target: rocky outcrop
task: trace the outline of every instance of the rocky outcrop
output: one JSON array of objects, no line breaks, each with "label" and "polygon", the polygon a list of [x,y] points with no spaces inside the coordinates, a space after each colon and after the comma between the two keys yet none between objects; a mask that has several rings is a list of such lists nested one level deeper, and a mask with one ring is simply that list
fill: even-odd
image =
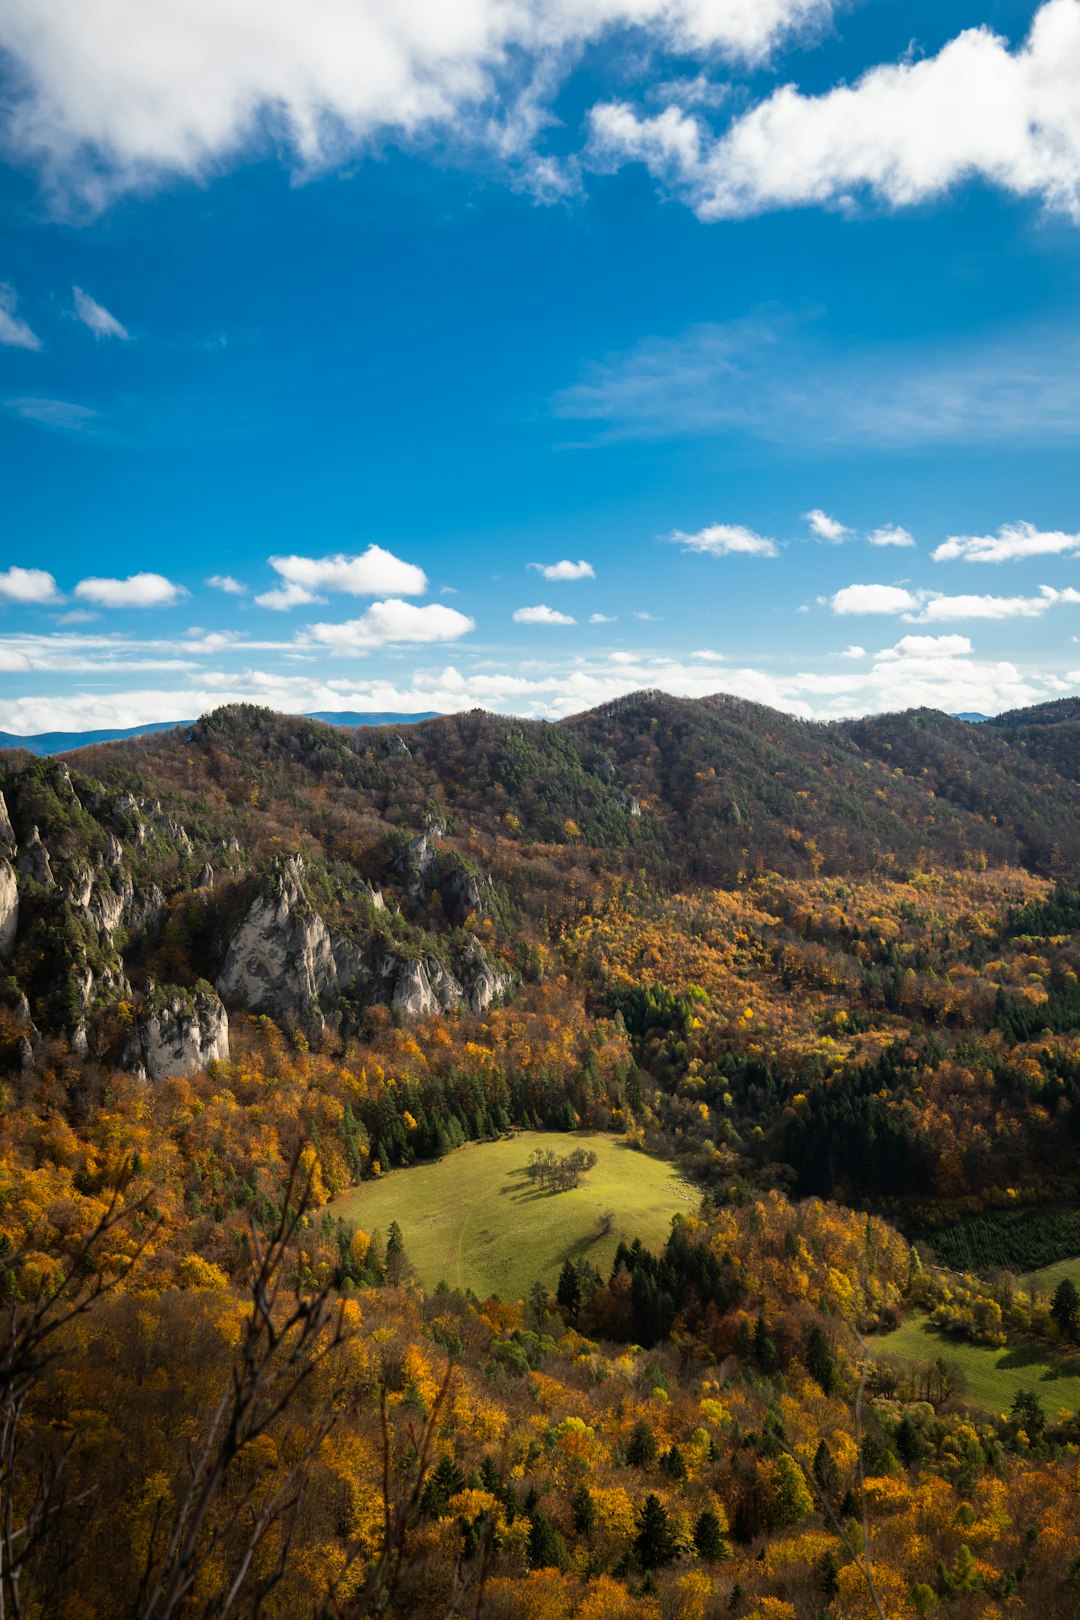
[{"label": "rocky outcrop", "polygon": [[8,957],[13,949],[17,932],[19,913],[19,893],[15,871],[8,860],[0,858],[0,960]]},{"label": "rocky outcrop", "polygon": [[269,892],[256,898],[231,942],[216,986],[221,995],[253,1012],[266,1014],[289,1026],[321,1024],[320,995],[337,984],[336,966],[326,925],[310,904],[303,885],[303,859],[297,855],[278,861]]},{"label": "rocky outcrop", "polygon": [[454,924],[461,924],[470,914],[482,914],[487,908],[487,895],[491,888],[490,880],[475,872],[456,854],[436,851],[428,832],[410,840],[398,853],[391,866],[391,875],[401,884],[409,898],[418,903],[437,891],[446,917]]},{"label": "rocky outcrop", "polygon": [[16,851],[16,837],[3,793],[0,791],[0,853],[9,860],[14,858]]},{"label": "rocky outcrop", "polygon": [[127,1056],[128,1066],[140,1070],[152,1081],[195,1074],[216,1061],[227,1061],[229,1057],[229,1029],[227,1013],[219,997],[208,988],[195,991],[157,992],[150,1007],[140,1017]]},{"label": "rocky outcrop", "polygon": [[19,852],[17,860],[17,872],[21,879],[30,881],[45,889],[51,889],[55,885],[49,853],[41,840],[38,827],[34,825]]},{"label": "rocky outcrop", "polygon": [[492,964],[478,942],[473,942],[463,954],[458,964],[458,970],[464,995],[473,1013],[482,1014],[494,1003],[510,993],[514,982],[510,974]]}]

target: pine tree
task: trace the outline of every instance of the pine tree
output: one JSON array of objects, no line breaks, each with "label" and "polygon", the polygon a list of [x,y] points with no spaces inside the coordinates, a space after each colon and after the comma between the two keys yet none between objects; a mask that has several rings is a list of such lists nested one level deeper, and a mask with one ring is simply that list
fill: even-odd
[{"label": "pine tree", "polygon": [[393,1220],[390,1225],[387,1242],[386,1255],[386,1279],[391,1286],[398,1286],[408,1278],[411,1268],[405,1250],[403,1235],[397,1221]]},{"label": "pine tree", "polygon": [[1080,1328],[1080,1293],[1070,1278],[1065,1277],[1058,1284],[1053,1295],[1050,1309],[1051,1315],[1064,1339],[1071,1340],[1075,1339]]},{"label": "pine tree", "polygon": [[557,1303],[566,1310],[572,1322],[576,1324],[581,1306],[581,1286],[577,1270],[572,1261],[567,1259],[560,1274],[556,1293]]},{"label": "pine tree", "polygon": [[562,1535],[543,1512],[537,1510],[531,1515],[528,1551],[529,1562],[532,1569],[555,1568],[565,1571],[569,1566],[569,1555]]},{"label": "pine tree", "polygon": [[678,1553],[678,1546],[671,1528],[668,1513],[659,1498],[651,1492],[646,1498],[638,1520],[639,1529],[634,1544],[638,1559],[644,1569],[651,1570],[662,1568],[673,1562]]},{"label": "pine tree", "polygon": [[780,1358],[774,1341],[769,1333],[763,1316],[759,1315],[754,1332],[754,1350],[758,1364],[763,1374],[768,1377],[775,1376],[780,1370]]},{"label": "pine tree", "polygon": [[590,1535],[595,1525],[596,1511],[592,1496],[586,1485],[582,1483],[577,1486],[571,1498],[571,1508],[573,1515],[575,1529],[578,1534],[586,1537]]},{"label": "pine tree", "polygon": [[657,1443],[652,1429],[644,1419],[639,1419],[632,1432],[626,1455],[628,1463],[635,1467],[649,1466],[657,1457]]},{"label": "pine tree", "polygon": [[806,1368],[827,1396],[832,1393],[835,1383],[835,1362],[827,1340],[821,1328],[815,1325],[812,1329],[807,1342],[805,1358]]},{"label": "pine tree", "polygon": [[719,1517],[710,1509],[705,1509],[695,1522],[693,1533],[694,1546],[700,1558],[705,1562],[714,1563],[721,1561],[729,1554]]}]

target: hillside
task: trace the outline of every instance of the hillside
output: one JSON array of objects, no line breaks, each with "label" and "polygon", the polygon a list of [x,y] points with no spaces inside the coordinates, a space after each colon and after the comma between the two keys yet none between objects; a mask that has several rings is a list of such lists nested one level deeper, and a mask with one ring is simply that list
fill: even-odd
[{"label": "hillside", "polygon": [[[924,1620],[937,1600],[963,1620],[995,1612],[1074,1616],[1075,1351],[1080,1311],[1009,1268],[1072,1265],[1080,1192],[1080,828],[1076,811],[1079,720],[1067,708],[975,726],[928,710],[824,727],[721,696],[696,703],[643,693],[553,725],[476,713],[363,730],[251,708],[223,708],[187,726],[52,757],[0,755],[0,1281],[31,1373],[13,1474],[28,1515],[62,1455],[71,1494],[38,1531],[25,1579],[39,1613],[159,1620],[141,1594],[187,1522],[194,1456],[218,1457],[210,1413],[243,1409],[190,1549],[206,1588],[237,1570],[245,1615],[297,1616],[458,1613],[472,1620],[874,1620]],[[527,1184],[529,1144],[601,1143],[581,1185]],[[111,1550],[83,1504],[97,1488],[121,1505],[130,1532]],[[79,1307],[40,1364],[32,1336],[71,1300]],[[863,1506],[873,1525],[873,1577],[860,1567]]]}]

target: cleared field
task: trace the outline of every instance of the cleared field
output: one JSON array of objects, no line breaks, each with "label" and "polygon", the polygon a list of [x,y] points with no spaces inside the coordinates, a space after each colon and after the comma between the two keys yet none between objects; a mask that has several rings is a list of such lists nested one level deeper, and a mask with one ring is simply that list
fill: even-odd
[{"label": "cleared field", "polygon": [[[393,1219],[400,1224],[409,1258],[426,1288],[443,1281],[452,1287],[471,1288],[483,1298],[495,1293],[505,1300],[524,1298],[537,1279],[553,1287],[565,1259],[587,1260],[603,1274],[610,1268],[618,1242],[638,1237],[654,1250],[664,1245],[675,1212],[693,1213],[701,1195],[672,1165],[637,1152],[607,1135],[528,1132],[490,1143],[468,1144],[438,1162],[394,1171],[377,1182],[366,1182],[331,1203],[330,1211],[368,1232],[385,1235]],[[528,1182],[524,1169],[533,1150],[550,1148],[562,1157],[579,1146],[597,1153],[597,1164],[578,1188],[562,1192],[541,1192]],[[609,1210],[615,1217],[611,1233],[600,1236],[600,1220]]]},{"label": "cleared field", "polygon": [[[1080,1289],[1080,1257],[1075,1257],[1044,1268],[1032,1274],[1046,1293],[1052,1294],[1058,1283],[1067,1277]],[[1026,1288],[1028,1278],[1020,1277],[1021,1286]]]},{"label": "cleared field", "polygon": [[997,1348],[967,1344],[939,1332],[924,1315],[910,1315],[899,1329],[872,1341],[876,1355],[921,1364],[941,1358],[959,1368],[964,1376],[967,1398],[995,1414],[1007,1411],[1021,1388],[1036,1392],[1048,1417],[1054,1417],[1059,1409],[1080,1410],[1080,1376],[1037,1348],[1025,1345]]}]

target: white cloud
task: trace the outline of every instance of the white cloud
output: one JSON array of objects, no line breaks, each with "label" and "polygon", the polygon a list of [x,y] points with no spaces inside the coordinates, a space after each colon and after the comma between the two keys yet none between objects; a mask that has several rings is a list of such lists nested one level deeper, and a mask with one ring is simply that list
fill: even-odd
[{"label": "white cloud", "polygon": [[910,657],[957,657],[970,655],[973,650],[970,639],[961,635],[922,636],[909,635],[902,638],[893,648],[884,650],[877,655],[879,660]]},{"label": "white cloud", "polygon": [[373,544],[358,556],[340,554],[319,558],[292,555],[270,557],[270,565],[286,583],[281,587],[258,595],[255,599],[259,606],[280,611],[323,600],[318,593],[322,591],[335,592],[357,596],[389,594],[404,596],[424,594],[429,584],[422,569],[398,558],[380,546]]},{"label": "white cloud", "polygon": [[169,174],[202,175],[254,147],[286,149],[301,174],[334,164],[374,143],[442,140],[443,149],[479,140],[503,162],[530,170],[536,189],[557,193],[567,185],[554,160],[531,150],[566,75],[584,47],[615,30],[644,30],[650,41],[679,53],[761,61],[782,38],[828,21],[833,0],[458,0],[416,0],[388,7],[384,0],[323,0],[313,5],[229,0],[198,6],[185,0],[80,0],[38,0],[0,6],[0,41],[17,69],[6,122],[7,145],[23,159],[35,158],[58,193],[99,207],[124,189],[144,187]]},{"label": "white cloud", "polygon": [[81,609],[75,609],[56,616],[54,621],[58,627],[64,627],[98,621],[101,617],[100,612]]},{"label": "white cloud", "polygon": [[594,568],[589,562],[582,560],[576,563],[569,560],[563,560],[557,563],[548,565],[530,563],[528,567],[540,573],[544,579],[553,582],[565,582],[596,578]]},{"label": "white cloud", "polygon": [[866,653],[864,648],[855,644],[849,644],[844,650],[837,655],[842,658],[852,660],[858,660],[865,657]]},{"label": "white cloud", "polygon": [[1039,556],[1080,554],[1080,533],[1071,534],[1058,531],[1039,531],[1030,522],[1021,522],[1003,525],[996,535],[972,536],[950,536],[931,553],[935,561],[962,560],[969,563],[981,562],[998,563]]},{"label": "white cloud", "polygon": [[840,615],[867,614],[893,614],[910,613],[919,606],[919,598],[906,588],[887,585],[869,584],[851,584],[835,593],[830,602],[833,612]]},{"label": "white cloud", "polygon": [[475,621],[454,609],[438,604],[419,606],[396,598],[374,603],[361,617],[342,623],[316,623],[307,627],[299,639],[300,644],[315,643],[341,653],[359,653],[390,644],[424,644],[457,640],[475,628]]},{"label": "white cloud", "polygon": [[715,556],[746,555],[775,558],[779,552],[775,542],[741,525],[713,524],[693,533],[676,530],[662,538],[672,543],[679,544],[683,550]]},{"label": "white cloud", "polygon": [[89,577],[79,582],[73,591],[76,597],[107,608],[147,608],[173,605],[188,594],[184,588],[175,584],[160,574],[151,572],[140,572],[124,579]]},{"label": "white cloud", "polygon": [[41,569],[12,566],[0,573],[0,599],[21,604],[45,604],[61,600],[53,574]]},{"label": "white cloud", "polygon": [[1080,77],[1080,0],[1046,0],[1035,16],[1027,42],[1013,50],[986,26],[966,29],[931,57],[875,67],[856,81],[811,98],[787,84],[747,112],[717,138],[701,119],[672,104],[654,117],[641,117],[627,103],[607,103],[592,109],[593,142],[597,161],[610,167],[627,160],[643,162],[654,175],[683,195],[703,220],[738,218],[772,209],[811,205],[848,208],[865,195],[896,209],[937,198],[960,183],[978,179],[1019,196],[1032,197],[1080,222],[1080,109],[1075,90]]},{"label": "white cloud", "polygon": [[886,524],[874,530],[867,535],[868,544],[881,548],[887,547],[912,548],[916,545],[915,539],[908,530],[898,525]]},{"label": "white cloud", "polygon": [[852,530],[820,509],[813,509],[803,514],[804,520],[808,522],[815,537],[830,543],[840,543],[852,534]]},{"label": "white cloud", "polygon": [[560,626],[573,626],[577,622],[572,616],[544,605],[524,607],[515,610],[512,617],[515,623]]},{"label": "white cloud", "polygon": [[207,578],[205,583],[209,586],[231,595],[245,595],[248,588],[244,583],[229,575],[216,575]]},{"label": "white cloud", "polygon": [[279,588],[256,595],[255,601],[258,606],[274,611],[287,611],[296,606],[318,603],[324,604],[327,599],[314,593],[303,586],[292,584],[288,584]]},{"label": "white cloud", "polygon": [[1018,596],[1004,597],[989,595],[956,595],[934,594],[925,600],[918,617],[920,622],[965,619],[1002,620],[1040,617],[1057,603],[1080,603],[1080,591],[1072,589],[1058,590],[1041,586],[1039,595],[1031,597]]},{"label": "white cloud", "polygon": [[17,302],[15,291],[10,284],[0,284],[0,345],[18,347],[36,351],[42,349],[41,341],[26,322],[15,314]]},{"label": "white cloud", "polygon": [[[182,678],[176,686],[110,691],[98,683],[86,690],[62,695],[39,692],[19,698],[0,697],[0,727],[17,733],[187,719],[225,703],[256,702],[287,712],[340,709],[455,712],[477,707],[548,718],[574,713],[647,686],[685,697],[702,697],[721,690],[801,716],[827,718],[912,706],[993,713],[1054,697],[1078,684],[1080,671],[1066,682],[1053,675],[999,661],[930,652],[898,657],[892,649],[863,666],[829,673],[694,664],[623,651],[617,659],[582,660],[577,653],[513,669],[417,667],[397,679],[377,674],[368,679],[326,679],[324,666],[292,673],[249,667],[233,674],[209,671]],[[18,649],[0,648],[13,664]]]},{"label": "white cloud", "polygon": [[76,285],[73,289],[73,302],[75,315],[97,338],[112,337],[126,341],[130,340],[131,334],[114,315]]},{"label": "white cloud", "polygon": [[5,399],[4,407],[8,412],[21,420],[30,422],[53,431],[79,433],[86,432],[98,413],[92,409],[72,402],[43,397],[24,396]]},{"label": "white cloud", "polygon": [[828,347],[808,320],[773,315],[692,326],[675,338],[647,338],[605,361],[587,366],[580,381],[557,392],[552,403],[557,417],[593,424],[593,441],[747,433],[769,443],[912,445],[947,443],[1072,444],[1080,437],[1080,334],[1075,326],[1030,325],[992,338],[863,343],[856,348]]},{"label": "white cloud", "polygon": [[604,624],[617,622],[617,616],[597,612],[590,615],[589,620],[589,624]]}]

